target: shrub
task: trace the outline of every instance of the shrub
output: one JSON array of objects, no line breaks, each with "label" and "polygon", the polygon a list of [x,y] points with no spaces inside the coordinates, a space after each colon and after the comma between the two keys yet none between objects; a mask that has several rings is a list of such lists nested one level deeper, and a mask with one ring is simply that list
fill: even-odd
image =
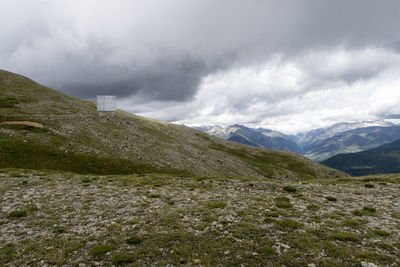
[{"label": "shrub", "polygon": [[132,255],[124,253],[117,253],[119,254],[114,254],[112,258],[112,262],[116,265],[120,265],[124,264],[131,263],[133,262],[133,258]]},{"label": "shrub", "polygon": [[364,185],[366,188],[373,188],[376,186],[374,184],[368,183]]},{"label": "shrub", "polygon": [[91,251],[92,255],[95,257],[101,256],[106,254],[106,253],[111,251],[112,249],[112,247],[111,246],[102,244],[103,245],[98,245],[93,247]]},{"label": "shrub", "polygon": [[290,199],[286,197],[276,197],[275,200],[277,202],[282,202],[280,201],[285,202],[290,202]]},{"label": "shrub", "polygon": [[53,232],[57,234],[61,234],[66,232],[66,229],[62,227],[55,227],[53,230]]},{"label": "shrub", "polygon": [[90,183],[92,180],[89,178],[84,178],[80,181],[83,183]]},{"label": "shrub", "polygon": [[283,189],[285,191],[292,193],[296,192],[297,190],[295,187],[291,186],[284,186]]},{"label": "shrub", "polygon": [[139,244],[144,240],[141,237],[137,236],[132,236],[127,239],[126,238],[126,242],[130,245],[134,245]]},{"label": "shrub", "polygon": [[287,208],[291,208],[294,206],[289,202],[283,201],[279,201],[277,202],[276,203],[276,207],[279,208],[285,208],[283,209]]},{"label": "shrub", "polygon": [[375,213],[376,212],[376,208],[368,206],[364,206],[366,207],[363,207],[363,211],[370,213]]},{"label": "shrub", "polygon": [[326,196],[325,199],[329,201],[337,201],[337,198],[336,198],[332,196]]},{"label": "shrub", "polygon": [[8,216],[10,218],[19,218],[23,217],[27,215],[27,211],[23,210],[16,210],[11,212],[10,212]]}]

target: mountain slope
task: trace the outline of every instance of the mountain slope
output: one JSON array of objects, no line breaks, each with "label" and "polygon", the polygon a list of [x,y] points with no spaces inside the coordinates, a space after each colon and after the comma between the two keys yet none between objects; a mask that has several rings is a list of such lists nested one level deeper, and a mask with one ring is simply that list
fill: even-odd
[{"label": "mountain slope", "polygon": [[145,118],[118,110],[114,116],[99,116],[94,103],[71,97],[36,83],[28,78],[5,71],[0,71],[0,122],[25,121],[40,123],[43,127],[20,124],[0,124],[0,167],[10,167],[40,169],[46,168],[83,173],[117,174],[126,173],[147,173],[152,172],[209,175],[266,177],[297,179],[340,177],[344,174],[311,161],[293,153],[270,151],[223,140],[187,127]]},{"label": "mountain slope", "polygon": [[279,132],[261,128],[255,129],[249,128],[239,124],[235,124],[224,128],[220,126],[206,127],[197,127],[197,129],[212,135],[228,140],[252,146],[264,148],[274,150],[286,151],[298,153],[302,153],[300,147],[287,136]]},{"label": "mountain slope", "polygon": [[381,121],[363,121],[359,122],[344,122],[336,123],[328,127],[315,129],[307,132],[298,134],[293,136],[288,136],[298,144],[306,151],[318,144],[319,144],[325,140],[330,138],[338,134],[356,129],[377,126],[386,127],[395,126],[395,124],[389,122]]},{"label": "mountain slope", "polygon": [[339,169],[353,175],[357,176],[374,174],[385,173],[400,173],[400,140],[393,141],[394,142],[380,146],[376,148],[356,153],[340,154],[330,158],[322,162],[324,165]]},{"label": "mountain slope", "polygon": [[329,138],[313,144],[312,147],[305,148],[305,156],[316,161],[321,161],[338,154],[347,153],[352,153],[370,149],[391,142],[400,138],[400,126],[393,126],[389,127],[379,126],[374,126],[370,127],[359,128],[339,133]]}]

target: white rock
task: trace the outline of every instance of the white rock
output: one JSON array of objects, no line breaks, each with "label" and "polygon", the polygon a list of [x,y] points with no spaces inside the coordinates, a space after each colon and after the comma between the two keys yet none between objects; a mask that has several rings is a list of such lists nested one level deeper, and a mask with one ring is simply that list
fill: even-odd
[{"label": "white rock", "polygon": [[377,265],[373,263],[362,261],[361,262],[361,266],[364,267],[377,267]]},{"label": "white rock", "polygon": [[278,245],[286,249],[290,249],[291,247],[288,245],[281,243],[277,242],[277,246]]}]

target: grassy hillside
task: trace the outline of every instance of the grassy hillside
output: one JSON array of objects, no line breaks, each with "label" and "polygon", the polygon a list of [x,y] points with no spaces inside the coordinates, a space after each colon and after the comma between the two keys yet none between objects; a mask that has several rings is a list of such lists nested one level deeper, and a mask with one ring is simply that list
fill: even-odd
[{"label": "grassy hillside", "polygon": [[358,176],[385,173],[400,173],[400,139],[391,143],[380,146],[376,148],[356,153],[340,154],[330,158],[322,163],[328,166],[339,169],[352,175]]},{"label": "grassy hillside", "polygon": [[143,175],[115,175],[107,176],[14,169],[0,169],[0,266],[84,266],[109,266],[114,265],[149,266],[313,266],[371,266],[368,262],[383,266],[400,266],[400,208],[398,200],[400,185],[400,175],[386,175],[355,178],[329,179],[290,182],[260,178],[248,179],[241,178],[229,179],[219,177],[167,175],[163,174]]},{"label": "grassy hillside", "polygon": [[[168,173],[186,175],[190,174],[259,177],[272,177],[280,179],[299,179],[343,177],[343,173],[320,165],[296,154],[255,148],[220,139],[187,127],[145,118],[118,110],[115,115],[98,116],[95,103],[71,97],[36,83],[28,78],[5,71],[0,71],[0,167],[8,167],[70,171],[81,173],[112,174],[147,173]],[[1,123],[14,121],[26,121],[40,123],[43,127]]]}]

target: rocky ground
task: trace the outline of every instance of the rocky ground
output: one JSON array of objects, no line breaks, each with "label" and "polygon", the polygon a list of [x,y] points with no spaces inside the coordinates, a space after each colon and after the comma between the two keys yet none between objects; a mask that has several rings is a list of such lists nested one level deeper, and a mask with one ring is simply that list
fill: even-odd
[{"label": "rocky ground", "polygon": [[0,266],[107,266],[116,265],[149,266],[283,266],[400,266],[400,175],[394,175],[295,182],[255,179],[230,179],[218,177],[155,175],[101,176],[13,169],[1,169],[0,174]]}]

